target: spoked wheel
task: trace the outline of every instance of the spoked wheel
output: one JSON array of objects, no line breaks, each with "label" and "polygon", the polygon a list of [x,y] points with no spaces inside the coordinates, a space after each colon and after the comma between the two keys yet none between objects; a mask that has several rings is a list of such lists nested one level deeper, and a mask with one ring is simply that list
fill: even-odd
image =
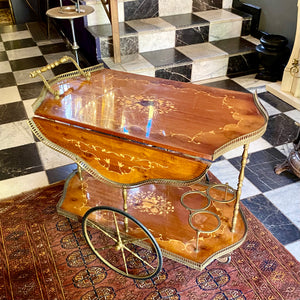
[{"label": "spoked wheel", "polygon": [[148,229],[132,216],[125,212],[116,208],[105,206],[94,207],[87,211],[84,216],[82,222],[83,233],[88,244],[99,259],[109,267],[120,274],[133,279],[148,279],[156,275],[160,272],[162,265],[162,253],[156,241]]}]

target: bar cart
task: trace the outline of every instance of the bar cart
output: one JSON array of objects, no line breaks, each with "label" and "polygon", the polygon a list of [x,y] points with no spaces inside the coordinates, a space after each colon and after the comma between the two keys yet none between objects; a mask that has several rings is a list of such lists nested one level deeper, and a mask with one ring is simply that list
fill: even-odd
[{"label": "bar cart", "polygon": [[[66,181],[63,194],[57,207],[59,213],[82,222],[84,237],[97,257],[116,272],[133,279],[148,279],[158,274],[162,266],[162,255],[191,267],[201,270],[215,259],[228,262],[231,252],[242,244],[246,237],[247,225],[239,204],[249,143],[258,138],[265,132],[268,116],[255,95],[144,76],[106,69],[101,65],[82,69],[68,56],[32,73],[32,77],[41,76],[45,84],[39,97],[33,106],[35,115],[29,122],[34,134],[48,146],[72,158],[79,166]],[[237,189],[218,182],[211,183],[207,180],[209,167],[213,161],[228,151],[244,144]],[[60,75],[47,82],[41,73],[71,59],[78,70]]]}]

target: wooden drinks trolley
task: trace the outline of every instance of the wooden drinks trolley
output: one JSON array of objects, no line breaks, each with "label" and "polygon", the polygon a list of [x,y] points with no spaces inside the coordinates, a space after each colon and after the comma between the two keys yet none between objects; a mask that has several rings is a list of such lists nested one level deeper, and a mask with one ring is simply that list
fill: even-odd
[{"label": "wooden drinks trolley", "polygon": [[[68,217],[82,221],[84,236],[94,252],[105,264],[123,275],[137,279],[146,279],[155,276],[162,268],[162,255],[194,268],[201,270],[215,259],[228,261],[231,252],[242,244],[246,237],[247,225],[239,206],[243,178],[249,143],[258,138],[266,131],[267,115],[253,94],[226,90],[155,78],[105,69],[100,65],[82,69],[74,62],[79,70],[60,75],[46,83],[41,73],[69,59],[64,56],[61,60],[32,73],[32,77],[40,75],[46,84],[34,105],[35,116],[28,122],[36,136],[48,146],[74,159],[79,167],[67,179],[62,197],[58,205],[58,211]],[[241,166],[237,190],[225,184],[208,182],[208,168],[215,159],[230,150],[244,144]]]}]

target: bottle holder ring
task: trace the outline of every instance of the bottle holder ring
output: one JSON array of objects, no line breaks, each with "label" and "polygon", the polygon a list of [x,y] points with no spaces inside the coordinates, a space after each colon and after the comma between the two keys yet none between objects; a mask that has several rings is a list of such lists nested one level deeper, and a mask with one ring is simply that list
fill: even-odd
[{"label": "bottle holder ring", "polygon": [[[212,233],[216,231],[220,228],[221,224],[221,221],[219,217],[216,213],[209,211],[204,210],[202,211],[196,211],[191,214],[190,213],[189,219],[189,223],[192,228],[198,233],[208,233],[206,234]],[[208,230],[204,230],[197,228],[198,227],[193,224],[193,218],[200,214],[206,214],[211,215],[214,217],[215,217],[218,222],[217,226],[215,228]]]},{"label": "bottle holder ring", "polygon": [[[209,187],[206,192],[207,194],[208,200],[209,198],[212,202],[213,201],[221,203],[229,203],[235,200],[236,198],[236,190],[231,187],[227,184],[214,184]],[[220,196],[218,199],[215,195],[220,194]],[[216,190],[214,197],[213,194],[213,190]],[[232,195],[231,197],[229,196]]]},{"label": "bottle holder ring", "polygon": [[[187,192],[186,192],[182,195],[180,200],[183,207],[184,207],[191,212],[190,213],[201,211],[203,210],[206,211],[206,209],[210,206],[211,202],[211,199],[208,198],[206,193],[199,191],[189,191]],[[189,195],[191,195],[192,194],[198,194],[202,196],[207,199],[207,203],[206,206],[203,207],[198,209],[192,208],[186,205],[184,201],[184,198]]]}]

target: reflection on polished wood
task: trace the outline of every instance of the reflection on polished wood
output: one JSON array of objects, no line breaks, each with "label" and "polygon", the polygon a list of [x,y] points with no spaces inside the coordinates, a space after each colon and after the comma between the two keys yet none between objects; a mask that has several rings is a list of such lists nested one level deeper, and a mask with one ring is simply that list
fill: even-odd
[{"label": "reflection on polished wood", "polygon": [[[162,250],[164,255],[170,257],[190,266],[201,269],[211,262],[214,259],[225,255],[237,248],[245,239],[247,230],[246,225],[240,210],[237,217],[237,225],[234,233],[231,232],[231,220],[233,215],[234,205],[234,201],[222,203],[213,200],[206,209],[207,199],[204,197],[194,196],[186,200],[186,204],[194,209],[201,209],[205,208],[205,212],[212,212],[218,215],[221,221],[221,225],[219,229],[213,233],[207,234],[200,233],[199,240],[199,251],[196,251],[196,232],[189,224],[188,219],[191,212],[181,204],[180,198],[182,194],[188,191],[201,191],[205,193],[208,186],[199,184],[188,187],[178,187],[162,185],[155,185],[151,184],[127,190],[127,212],[138,220],[143,223],[155,238]],[[83,180],[81,181],[75,173],[70,177],[67,183],[64,195],[57,207],[59,212],[69,217],[82,217],[87,210],[95,206],[110,206],[123,209],[122,193],[122,189],[112,187],[99,182],[87,173],[83,171]],[[216,219],[208,214],[202,214],[195,220],[195,224],[202,230],[210,230],[216,226]],[[211,189],[210,193],[212,198],[219,199],[224,198],[224,190]],[[232,195],[229,191],[226,199],[231,199]]]},{"label": "reflection on polished wood", "polygon": [[52,89],[60,91],[60,98],[56,101],[51,93],[46,93],[35,112],[37,115],[90,129],[150,145],[177,152],[181,155],[191,155],[202,158],[212,160],[231,149],[257,137],[262,135],[265,130],[266,120],[253,98],[252,94],[237,92],[144,76],[106,69],[102,69],[93,73],[90,81],[81,76],[63,79],[52,85]]},{"label": "reflection on polished wood", "polygon": [[95,132],[86,130],[40,118],[34,117],[33,120],[38,129],[48,140],[78,156],[101,175],[107,179],[116,183],[127,184],[135,184],[152,179],[164,179],[184,181],[188,181],[196,178],[200,178],[204,175],[208,168],[209,164],[204,162],[175,155],[161,151],[152,147],[145,147],[142,145]]}]

